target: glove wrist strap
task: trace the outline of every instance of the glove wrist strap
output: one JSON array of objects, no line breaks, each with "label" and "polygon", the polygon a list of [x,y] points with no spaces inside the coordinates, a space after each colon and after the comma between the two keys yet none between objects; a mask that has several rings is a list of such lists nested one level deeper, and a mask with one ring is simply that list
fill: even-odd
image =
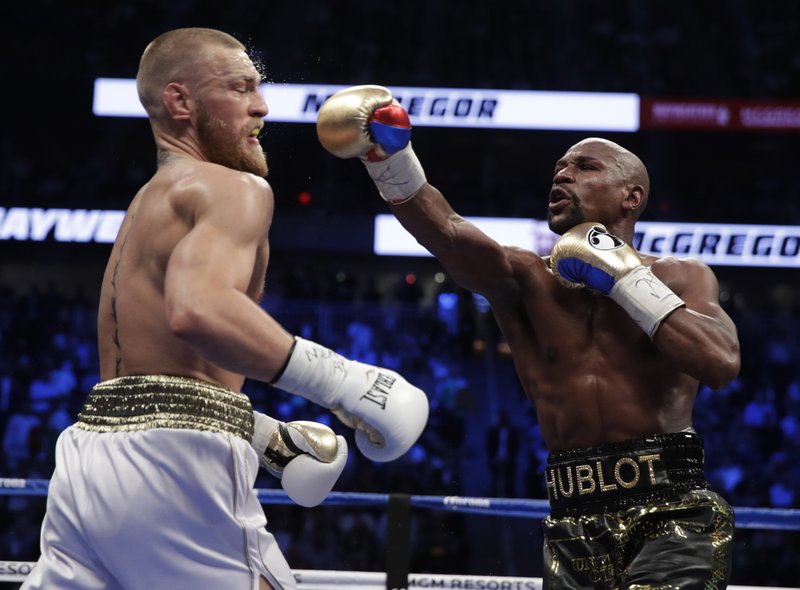
[{"label": "glove wrist strap", "polygon": [[684,301],[651,272],[651,268],[644,266],[637,266],[616,282],[610,293],[610,297],[625,310],[628,314],[643,330],[652,339],[662,321],[674,310],[685,305]]},{"label": "glove wrist strap", "polygon": [[260,464],[268,470],[274,476],[281,478],[285,467],[294,458],[304,452],[294,444],[289,434],[285,423],[279,423],[277,428],[273,432],[264,454],[259,457]]},{"label": "glove wrist strap", "polygon": [[280,478],[283,466],[278,466],[269,460],[269,450],[279,432],[280,428],[284,426],[282,423],[269,416],[254,410],[254,432],[251,444],[258,456],[260,465],[265,468],[273,475]]},{"label": "glove wrist strap", "polygon": [[395,153],[387,159],[374,162],[362,159],[382,198],[387,202],[393,204],[399,204],[413,198],[419,191],[426,181],[425,173],[410,144],[403,149]]}]

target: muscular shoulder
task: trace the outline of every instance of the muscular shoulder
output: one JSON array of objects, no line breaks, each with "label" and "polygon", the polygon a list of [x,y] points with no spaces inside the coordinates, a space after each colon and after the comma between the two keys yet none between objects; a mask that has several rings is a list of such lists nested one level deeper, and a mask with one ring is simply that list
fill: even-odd
[{"label": "muscular shoulder", "polygon": [[688,258],[680,259],[672,257],[657,258],[652,256],[643,256],[645,264],[649,264],[654,274],[678,294],[693,289],[717,289],[717,283],[715,275],[709,266],[696,258]]},{"label": "muscular shoulder", "polygon": [[553,276],[550,270],[548,260],[530,250],[506,245],[503,249],[509,274],[508,279],[508,289],[504,289],[505,293],[513,299],[517,297],[526,297],[539,291],[553,280]]},{"label": "muscular shoulder", "polygon": [[539,272],[546,271],[549,267],[549,257],[542,257],[530,250],[514,246],[506,246],[504,249],[506,253],[506,257],[515,273],[524,272]]},{"label": "muscular shoulder", "polygon": [[710,270],[707,264],[695,258],[677,258],[669,256],[665,257],[657,257],[645,254],[641,256],[644,263],[650,266],[654,271],[669,273],[694,272],[705,272]]},{"label": "muscular shoulder", "polygon": [[245,199],[260,199],[272,197],[272,191],[266,180],[249,173],[242,172],[212,163],[198,162],[189,167],[185,168],[184,173],[175,181],[175,194],[182,197],[219,200],[225,197],[239,196]]},{"label": "muscular shoulder", "polygon": [[272,190],[266,180],[251,174],[230,169],[216,164],[199,162],[187,167],[179,177],[175,178],[172,193],[172,202],[178,211],[190,216],[194,222],[209,215],[239,218],[243,225],[253,222],[260,224],[271,219],[274,203]]}]

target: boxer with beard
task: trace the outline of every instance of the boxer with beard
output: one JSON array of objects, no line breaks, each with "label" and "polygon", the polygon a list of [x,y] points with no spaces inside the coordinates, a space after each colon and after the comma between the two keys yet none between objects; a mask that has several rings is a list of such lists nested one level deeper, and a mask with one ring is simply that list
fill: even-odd
[{"label": "boxer with beard", "polygon": [[410,448],[424,429],[428,413],[427,396],[395,372],[346,359],[320,345],[290,334],[259,305],[270,254],[268,239],[275,201],[267,180],[268,166],[259,138],[269,109],[260,91],[261,76],[240,41],[223,32],[200,27],[168,31],[151,42],[142,55],[137,80],[138,95],[149,117],[157,149],[157,171],[133,198],[110,255],[99,296],[98,331],[101,381],[91,391],[76,422],[59,437],[41,537],[41,556],[22,588],[55,590],[124,589],[290,590],[296,588],[294,577],[272,534],[265,529],[266,519],[253,486],[259,464],[278,477],[287,494],[301,506],[314,506],[324,499],[344,469],[348,451],[345,439],[323,424],[305,421],[282,423],[252,409],[249,398],[240,392],[245,377],[266,382],[328,408],[356,431],[356,445],[372,461],[392,461]]}]

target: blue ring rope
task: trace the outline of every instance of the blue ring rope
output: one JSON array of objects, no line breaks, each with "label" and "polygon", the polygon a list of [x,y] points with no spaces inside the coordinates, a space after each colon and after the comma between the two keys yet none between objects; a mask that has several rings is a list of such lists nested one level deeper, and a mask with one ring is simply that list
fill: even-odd
[{"label": "blue ring rope", "polygon": [[[430,496],[412,495],[410,498],[411,506],[416,508],[444,510],[472,514],[539,519],[546,517],[550,511],[548,500],[533,499],[484,498],[459,496]],[[800,530],[800,510],[792,509],[749,507],[734,507],[737,529]],[[348,492],[331,492],[323,502],[323,506],[346,506],[365,507],[384,506],[388,504],[389,494]],[[0,478],[0,496],[47,496],[49,479],[28,479]],[[283,490],[257,489],[255,491],[261,503],[275,505],[295,505]]]}]

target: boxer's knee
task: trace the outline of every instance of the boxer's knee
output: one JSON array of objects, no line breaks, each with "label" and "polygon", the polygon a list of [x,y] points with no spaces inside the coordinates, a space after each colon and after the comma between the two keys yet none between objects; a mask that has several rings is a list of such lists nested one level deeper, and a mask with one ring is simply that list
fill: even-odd
[{"label": "boxer's knee", "polygon": [[266,579],[262,576],[261,578],[260,576],[259,590],[274,590],[274,589]]}]

